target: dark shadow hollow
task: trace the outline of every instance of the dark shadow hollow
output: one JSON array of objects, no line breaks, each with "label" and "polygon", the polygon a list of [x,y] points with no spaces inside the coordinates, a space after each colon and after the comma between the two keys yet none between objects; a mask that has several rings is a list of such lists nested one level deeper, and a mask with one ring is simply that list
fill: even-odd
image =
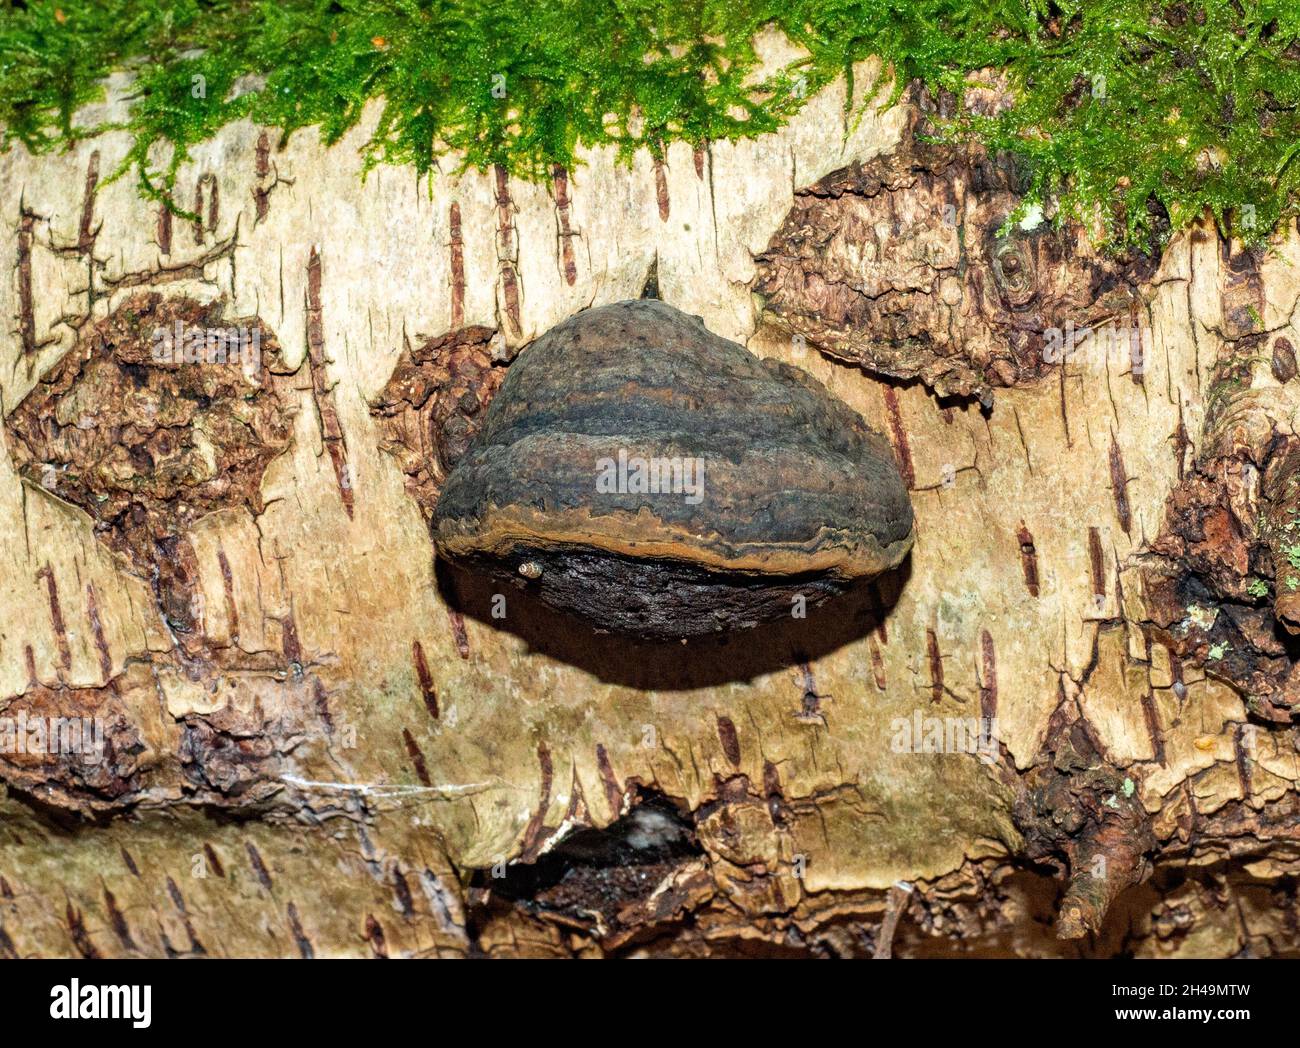
[{"label": "dark shadow hollow", "polygon": [[[861,582],[815,607],[810,596],[806,619],[787,618],[750,628],[728,631],[683,642],[650,640],[600,630],[585,618],[551,609],[532,596],[524,585],[502,582],[490,575],[473,573],[437,558],[436,573],[440,597],[452,608],[485,625],[510,632],[525,641],[532,650],[584,670],[604,682],[642,690],[689,690],[745,681],[827,655],[866,636],[889,615],[911,571],[910,555],[899,567],[868,582]],[[494,597],[504,596],[504,618],[493,618]]]}]

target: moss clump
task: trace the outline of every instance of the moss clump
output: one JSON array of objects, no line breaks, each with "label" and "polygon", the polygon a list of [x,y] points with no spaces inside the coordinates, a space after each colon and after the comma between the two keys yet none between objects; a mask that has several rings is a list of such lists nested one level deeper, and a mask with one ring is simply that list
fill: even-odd
[{"label": "moss clump", "polygon": [[[522,177],[549,177],[550,164],[571,164],[578,144],[615,143],[625,155],[643,145],[659,153],[667,142],[744,138],[776,129],[813,94],[860,59],[879,54],[894,66],[900,85],[919,79],[934,92],[962,96],[977,70],[1003,70],[1015,104],[996,115],[966,115],[938,122],[938,134],[951,138],[975,137],[1023,156],[1031,179],[1030,206],[1056,204],[1057,216],[1083,219],[1116,247],[1150,246],[1209,209],[1224,228],[1255,241],[1297,210],[1300,140],[1300,6],[1292,0],[771,0],[498,0],[492,3],[443,0],[0,0],[0,118],[5,142],[49,150],[106,129],[73,121],[78,108],[102,96],[102,77],[125,68],[138,78],[128,127],[135,143],[118,175],[133,168],[147,193],[164,196],[189,147],[241,116],[290,132],[313,125],[332,143],[355,125],[367,100],[385,98],[382,120],[365,150],[367,163],[404,163],[430,173],[440,152],[460,151],[470,166],[501,164]],[[753,36],[772,23],[808,51],[807,57],[757,83]],[[171,144],[159,169],[150,164],[157,143]]]}]

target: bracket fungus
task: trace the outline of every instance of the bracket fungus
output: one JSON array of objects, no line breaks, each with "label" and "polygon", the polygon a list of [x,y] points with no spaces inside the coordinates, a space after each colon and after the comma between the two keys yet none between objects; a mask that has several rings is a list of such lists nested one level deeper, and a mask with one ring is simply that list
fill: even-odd
[{"label": "bracket fungus", "polygon": [[431,524],[437,549],[448,561],[522,585],[550,607],[580,614],[601,629],[660,639],[700,636],[776,620],[899,565],[913,542],[913,514],[890,445],[814,379],[791,365],[758,357],[707,330],[702,321],[657,301],[641,299],[583,311],[539,337],[511,366],[477,436],[444,483]]}]

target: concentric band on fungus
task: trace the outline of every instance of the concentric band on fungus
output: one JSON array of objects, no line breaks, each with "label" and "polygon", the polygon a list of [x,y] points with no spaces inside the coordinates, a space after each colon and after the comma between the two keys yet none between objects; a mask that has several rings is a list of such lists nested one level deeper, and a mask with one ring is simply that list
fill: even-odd
[{"label": "concentric band on fungus", "polygon": [[[450,474],[439,495],[432,525],[437,550],[449,560],[528,586],[544,603],[585,616],[598,627],[657,637],[688,636],[750,626],[788,614],[797,596],[814,604],[901,563],[913,542],[913,518],[907,491],[887,442],[808,374],[782,362],[758,358],[741,346],[708,332],[701,322],[657,301],[633,301],[587,310],[554,327],[520,354],[493,400],[477,436]],[[617,457],[620,463],[672,463],[658,476],[675,486],[603,486],[597,478]]]}]

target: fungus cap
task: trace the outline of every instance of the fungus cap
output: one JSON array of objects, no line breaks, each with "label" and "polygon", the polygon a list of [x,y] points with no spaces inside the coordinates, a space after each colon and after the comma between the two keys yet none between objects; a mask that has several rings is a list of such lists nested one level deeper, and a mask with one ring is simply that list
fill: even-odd
[{"label": "fungus cap", "polygon": [[658,301],[642,299],[586,310],[553,328],[521,353],[492,402],[482,429],[444,484],[433,518],[434,542],[444,558],[524,584],[550,605],[582,614],[600,627],[654,637],[692,636],[736,628],[787,615],[800,594],[811,604],[899,564],[913,543],[912,510],[890,446],[855,413],[804,372],[783,362],[758,358],[741,346],[709,332],[700,321]]}]

